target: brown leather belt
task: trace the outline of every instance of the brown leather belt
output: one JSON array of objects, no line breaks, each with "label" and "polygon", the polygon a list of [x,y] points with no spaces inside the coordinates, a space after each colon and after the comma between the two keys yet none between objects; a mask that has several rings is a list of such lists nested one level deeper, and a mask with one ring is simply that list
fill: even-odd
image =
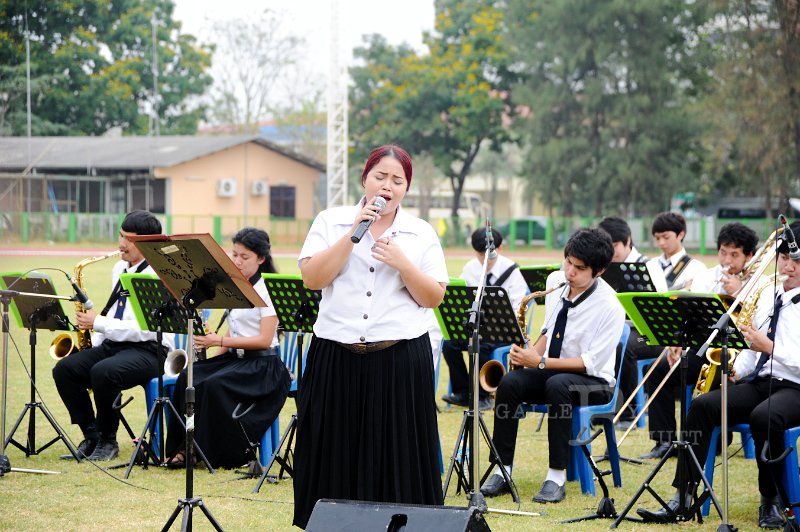
[{"label": "brown leather belt", "polygon": [[354,353],[363,354],[374,352],[386,349],[398,343],[400,340],[389,340],[385,341],[349,344],[338,342],[336,342],[338,345]]}]

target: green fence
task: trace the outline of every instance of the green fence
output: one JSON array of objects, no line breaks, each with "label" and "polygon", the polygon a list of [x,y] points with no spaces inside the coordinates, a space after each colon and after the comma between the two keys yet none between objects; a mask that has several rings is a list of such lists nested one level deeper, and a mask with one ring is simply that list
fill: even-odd
[{"label": "green fence", "polygon": [[[48,212],[26,213],[0,213],[0,241],[24,244],[33,242],[90,243],[117,242],[120,224],[125,214],[57,214]],[[227,242],[243,226],[254,226],[267,230],[274,246],[297,246],[303,243],[312,220],[283,219],[264,216],[220,216],[204,214],[200,215],[158,215],[166,234],[209,233],[219,242]],[[597,224],[600,218],[580,217],[557,217],[529,216],[510,220],[495,220],[493,225],[503,233],[505,249],[513,250],[536,246],[559,250],[576,229]],[[774,229],[776,221],[769,219],[719,219],[712,217],[687,219],[687,232],[684,242],[686,248],[701,254],[716,253],[716,233],[726,222],[739,221],[755,230],[763,242]],[[654,248],[649,226],[652,219],[627,219],[631,227],[634,243],[641,248]],[[446,225],[442,241],[445,246],[464,245],[464,235],[454,239],[455,229]]]}]

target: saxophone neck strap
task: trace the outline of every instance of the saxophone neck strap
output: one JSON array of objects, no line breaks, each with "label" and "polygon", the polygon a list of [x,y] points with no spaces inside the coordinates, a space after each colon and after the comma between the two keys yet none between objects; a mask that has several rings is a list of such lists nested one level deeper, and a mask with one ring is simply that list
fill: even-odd
[{"label": "saxophone neck strap", "polygon": [[[126,299],[129,295],[128,291],[122,289],[121,280],[118,280],[105,306],[100,314],[106,316],[111,307],[115,304],[120,297],[125,297]],[[145,259],[136,269],[135,273],[140,273],[149,266]]]}]

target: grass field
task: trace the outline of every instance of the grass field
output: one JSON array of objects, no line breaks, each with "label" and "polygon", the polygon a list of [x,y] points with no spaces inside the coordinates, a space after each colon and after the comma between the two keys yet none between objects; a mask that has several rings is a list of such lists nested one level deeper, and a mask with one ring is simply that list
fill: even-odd
[{"label": "grass field", "polygon": [[[58,456],[67,450],[60,441],[37,455],[27,457],[12,445],[5,449],[13,467],[58,471],[54,476],[13,471],[0,479],[0,530],[77,530],[160,529],[185,492],[184,471],[135,467],[128,482],[121,479],[125,469],[103,469],[87,462],[59,461]],[[196,469],[194,491],[226,530],[290,530],[293,509],[292,480],[265,485],[258,494],[252,494],[256,479],[238,480],[234,470],[218,470],[213,476],[203,469]],[[559,505],[543,506],[530,502],[543,480],[547,466],[546,422],[540,432],[534,432],[539,417],[524,420],[520,426],[514,476],[522,499],[521,510],[546,514],[535,518],[488,513],[487,520],[494,531],[540,530],[552,527],[561,520],[594,513],[599,499],[581,495],[578,482],[567,483],[568,499]],[[29,398],[30,347],[28,333],[12,322],[9,346],[6,433],[10,430]],[[756,465],[737,452],[730,461],[730,520],[742,530],[757,530],[758,495],[755,481]],[[80,431],[69,423],[69,417],[54,388],[51,372],[54,362],[47,353],[53,332],[40,330],[36,355],[36,381],[39,397],[75,444],[80,440]],[[0,271],[23,271],[32,268],[57,268],[71,272],[80,257],[9,257],[0,255]],[[620,513],[656,463],[640,466],[623,463],[623,488],[609,488]],[[439,428],[444,457],[447,466],[462,418],[462,409],[447,408],[440,401]],[[110,290],[110,260],[89,267],[86,272],[86,288],[92,300],[104,302]],[[124,393],[134,398],[124,412],[135,433],[140,432],[146,418],[142,389],[138,388]],[[651,448],[645,432],[637,429],[619,450],[624,456],[635,457]],[[674,460],[670,461],[652,485],[662,496],[669,497]],[[39,411],[35,423],[37,448],[51,440],[55,433]],[[121,426],[119,434],[121,449],[120,464],[129,460],[132,447]],[[592,521],[568,526],[576,530],[595,530],[609,526],[611,521]],[[449,272],[456,277],[470,253],[464,253],[448,261]],[[715,530],[721,520],[713,515],[704,525],[688,524],[682,526],[693,530]],[[509,496],[488,500],[491,508],[517,509]],[[298,271],[292,257],[278,258],[278,267],[284,274]],[[455,482],[451,482],[446,504],[464,506],[465,495],[455,495]],[[448,374],[445,364],[439,378],[437,398],[447,391]],[[62,274],[50,271],[57,288],[65,294],[70,292]],[[196,511],[193,520],[196,530],[211,529],[201,512]],[[290,400],[281,413],[281,429],[285,427],[295,407]],[[655,530],[664,528],[625,522],[620,528],[632,530]],[[531,257],[526,263],[550,263],[559,256],[551,254]],[[28,425],[28,416],[13,437],[24,444]],[[643,496],[641,504],[654,507],[650,496]],[[733,454],[739,447],[738,435],[729,450]],[[492,415],[483,416],[491,431]],[[604,449],[604,443],[597,444],[595,454]],[[482,446],[481,457],[486,460],[486,449]],[[66,305],[68,315],[74,309]],[[215,325],[218,314],[210,322]]]}]

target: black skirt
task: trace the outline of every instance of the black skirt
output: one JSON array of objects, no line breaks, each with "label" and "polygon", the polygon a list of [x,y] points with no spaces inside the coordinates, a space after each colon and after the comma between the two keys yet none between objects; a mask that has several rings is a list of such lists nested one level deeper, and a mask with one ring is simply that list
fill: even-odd
[{"label": "black skirt", "polygon": [[401,341],[385,350],[367,354],[356,354],[331,341],[314,337],[310,347],[306,367],[298,391],[298,420],[294,482],[295,504],[294,525],[305,528],[317,499],[325,498],[415,504],[439,505],[443,503],[439,459],[439,440],[433,384],[434,373],[430,343],[427,333],[419,338]]},{"label": "black skirt", "polygon": [[[194,386],[196,390],[195,409],[195,439],[212,467],[231,468],[241,466],[254,457],[248,453],[249,443],[238,424],[240,420],[249,440],[258,442],[278,415],[287,397],[291,379],[288,370],[279,356],[271,356],[248,358],[239,358],[229,353],[196,362],[193,367]],[[170,416],[166,445],[167,457],[184,447],[185,433],[174,416]],[[185,369],[178,377],[173,395],[173,403],[183,418],[185,412],[185,393],[187,376]],[[240,413],[255,402],[254,408],[237,421],[232,419],[232,413],[240,402]]]}]

